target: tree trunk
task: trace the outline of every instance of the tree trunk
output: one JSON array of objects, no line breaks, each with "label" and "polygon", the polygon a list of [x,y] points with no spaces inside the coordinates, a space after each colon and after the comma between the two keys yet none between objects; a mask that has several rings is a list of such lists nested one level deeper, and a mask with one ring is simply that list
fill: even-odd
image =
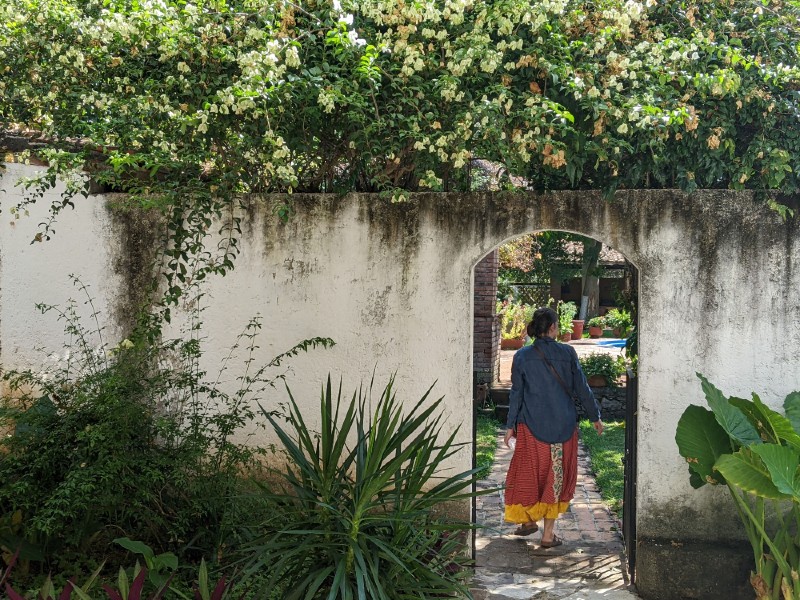
[{"label": "tree trunk", "polygon": [[603,243],[587,237],[583,242],[582,275],[581,308],[580,306],[579,319],[586,320],[598,314],[599,310],[599,281],[598,264],[600,251]]}]

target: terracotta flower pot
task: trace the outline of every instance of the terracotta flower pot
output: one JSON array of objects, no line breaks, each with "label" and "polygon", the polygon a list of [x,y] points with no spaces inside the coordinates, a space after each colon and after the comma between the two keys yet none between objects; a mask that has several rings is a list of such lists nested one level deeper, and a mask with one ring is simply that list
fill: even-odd
[{"label": "terracotta flower pot", "polygon": [[592,375],[588,377],[587,382],[590,387],[607,387],[607,381],[605,377],[601,375]]},{"label": "terracotta flower pot", "polygon": [[602,337],[603,333],[603,329],[600,327],[590,326],[589,329],[589,334],[591,338],[598,338]]},{"label": "terracotta flower pot", "polygon": [[524,344],[524,340],[520,339],[501,339],[501,350],[516,350],[521,348]]},{"label": "terracotta flower pot", "polygon": [[559,334],[559,340],[563,342],[567,342],[571,340],[572,338],[572,334],[570,333]]},{"label": "terracotta flower pot", "polygon": [[571,336],[571,340],[579,340],[582,338],[584,329],[584,320],[572,320],[573,330]]}]

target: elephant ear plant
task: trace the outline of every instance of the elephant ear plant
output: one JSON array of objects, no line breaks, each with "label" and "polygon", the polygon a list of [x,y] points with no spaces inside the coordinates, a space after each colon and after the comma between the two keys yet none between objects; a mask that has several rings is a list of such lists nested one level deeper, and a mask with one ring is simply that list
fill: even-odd
[{"label": "elephant ear plant", "polygon": [[688,406],[678,423],[676,440],[680,453],[689,464],[691,486],[698,488],[706,484],[728,486],[753,549],[756,569],[749,578],[758,599],[800,599],[800,447],[800,392],[789,393],[784,402],[785,416],[767,407],[754,392],[751,400],[726,396],[698,372],[710,410],[694,405]]},{"label": "elephant ear plant", "polygon": [[467,571],[466,534],[474,526],[445,517],[446,509],[477,494],[473,490],[477,469],[443,474],[443,463],[465,447],[454,442],[457,431],[444,436],[441,400],[429,401],[430,390],[414,404],[404,404],[397,399],[391,379],[375,403],[370,391],[358,390],[349,401],[342,399],[342,389],[333,390],[329,379],[320,396],[320,433],[311,432],[291,394],[284,427],[272,413],[264,412],[277,433],[288,464],[279,474],[279,485],[263,486],[265,498],[273,505],[274,520],[263,524],[262,533],[245,548],[245,572],[262,580],[266,589],[282,590],[286,600],[307,598],[388,600],[402,598],[471,597],[466,584]]}]

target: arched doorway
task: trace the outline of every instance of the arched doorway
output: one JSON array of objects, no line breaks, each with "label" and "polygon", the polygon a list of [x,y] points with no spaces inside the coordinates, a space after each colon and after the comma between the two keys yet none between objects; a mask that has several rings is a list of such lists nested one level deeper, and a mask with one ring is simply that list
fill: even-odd
[{"label": "arched doorway", "polygon": [[[574,331],[565,336],[589,369],[594,355],[627,356],[629,368],[617,385],[601,386],[595,390],[605,422],[610,421],[621,441],[619,479],[624,481],[622,505],[617,511],[601,515],[592,473],[584,466],[589,460],[580,460],[583,470],[571,511],[564,520],[565,536],[569,541],[566,550],[555,554],[537,551],[537,538],[514,538],[508,534],[514,526],[500,527],[502,494],[477,502],[473,515],[477,524],[487,526],[487,535],[478,534],[475,547],[477,564],[490,570],[502,568],[503,561],[496,554],[510,553],[519,568],[517,573],[547,577],[596,577],[606,584],[628,586],[635,575],[636,533],[636,447],[638,382],[635,375],[635,334],[638,318],[639,273],[637,267],[621,254],[598,240],[563,231],[549,230],[516,237],[499,245],[476,263],[473,273],[473,394],[476,424],[490,414],[502,429],[510,384],[510,361],[516,345],[503,343],[519,336],[520,325],[507,318],[509,307],[551,305],[555,308],[570,305],[576,311]],[[630,315],[631,331],[618,331],[605,338],[590,338],[588,323],[591,317],[607,315],[618,316],[621,311]],[[496,468],[489,477],[490,485],[502,485],[502,474]],[[500,448],[499,465],[507,464],[509,453]],[[536,255],[526,265],[519,255]],[[518,264],[510,266],[516,251]],[[515,319],[520,320],[519,310],[514,307]],[[629,346],[624,355],[620,346]]]}]

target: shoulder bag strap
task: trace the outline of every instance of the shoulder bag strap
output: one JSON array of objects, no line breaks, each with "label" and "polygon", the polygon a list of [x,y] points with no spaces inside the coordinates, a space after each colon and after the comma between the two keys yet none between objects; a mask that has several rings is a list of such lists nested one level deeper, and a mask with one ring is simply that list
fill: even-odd
[{"label": "shoulder bag strap", "polygon": [[534,344],[534,348],[538,353],[550,369],[566,393],[569,398],[574,399],[573,394],[569,390],[561,377],[546,357],[539,347]]}]

